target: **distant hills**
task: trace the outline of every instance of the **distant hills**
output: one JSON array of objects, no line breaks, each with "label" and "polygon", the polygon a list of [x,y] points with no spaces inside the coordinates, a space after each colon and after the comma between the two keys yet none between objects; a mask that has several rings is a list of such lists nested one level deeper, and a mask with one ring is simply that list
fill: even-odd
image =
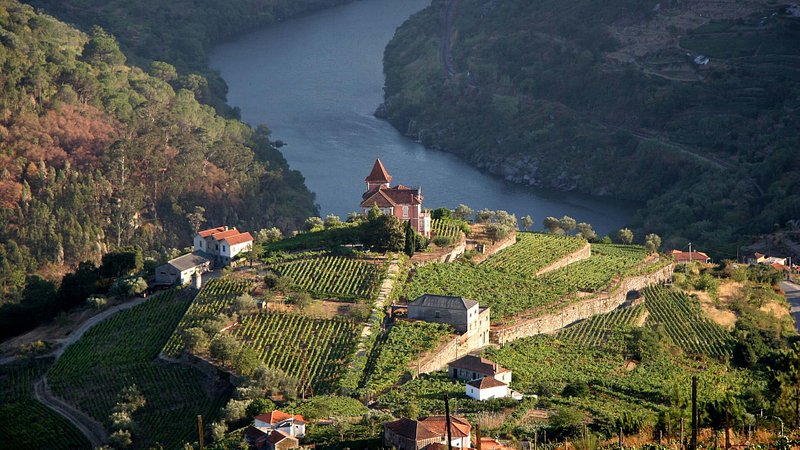
[{"label": "distant hills", "polygon": [[683,246],[688,239],[703,243],[720,257],[734,257],[736,243],[750,243],[763,234],[790,229],[800,215],[800,46],[800,17],[767,1],[729,2],[613,1],[434,0],[432,6],[417,14],[400,27],[385,52],[385,104],[377,111],[398,129],[431,147],[455,153],[480,168],[521,183],[641,201],[644,206],[636,216],[636,227],[664,235],[667,246]]},{"label": "distant hills", "polygon": [[299,172],[290,170],[281,153],[270,143],[268,128],[253,129],[238,121],[218,116],[212,107],[201,104],[195,91],[186,88],[194,76],[179,75],[174,66],[162,62],[148,67],[148,71],[129,66],[114,37],[100,28],[93,28],[88,35],[14,0],[0,0],[0,300],[15,300],[26,283],[26,274],[37,271],[55,280],[64,268],[85,260],[96,260],[111,248],[135,244],[154,255],[185,244],[186,238],[199,223],[234,223],[246,230],[277,226],[288,230],[298,228],[305,218],[318,212]]}]

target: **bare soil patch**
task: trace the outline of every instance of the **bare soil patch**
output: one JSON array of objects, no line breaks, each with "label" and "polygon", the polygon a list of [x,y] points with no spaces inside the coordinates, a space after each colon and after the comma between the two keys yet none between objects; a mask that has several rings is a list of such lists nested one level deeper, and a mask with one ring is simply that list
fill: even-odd
[{"label": "bare soil patch", "polygon": [[699,291],[693,291],[690,293],[696,295],[700,301],[701,307],[707,316],[716,323],[729,330],[733,329],[738,318],[736,314],[729,310],[718,308],[707,292]]}]

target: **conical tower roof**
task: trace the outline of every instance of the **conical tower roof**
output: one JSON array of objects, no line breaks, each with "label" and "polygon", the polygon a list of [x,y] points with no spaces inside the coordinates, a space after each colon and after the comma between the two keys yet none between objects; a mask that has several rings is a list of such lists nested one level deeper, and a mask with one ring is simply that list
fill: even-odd
[{"label": "conical tower roof", "polygon": [[380,160],[381,159],[377,159],[370,173],[366,178],[365,181],[369,182],[382,183],[389,183],[392,178],[388,173]]}]

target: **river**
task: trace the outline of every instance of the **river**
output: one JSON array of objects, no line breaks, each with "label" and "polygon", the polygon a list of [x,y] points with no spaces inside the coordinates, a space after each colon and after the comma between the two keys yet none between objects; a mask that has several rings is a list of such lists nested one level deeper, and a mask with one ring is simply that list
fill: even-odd
[{"label": "river", "polygon": [[626,224],[635,210],[631,205],[608,199],[537,189],[512,183],[481,172],[451,154],[430,150],[397,132],[391,125],[374,117],[373,113],[382,100],[383,77],[382,66],[383,51],[397,27],[411,15],[430,4],[430,0],[359,0],[352,3],[294,19],[247,34],[213,49],[210,55],[210,65],[221,73],[229,86],[228,103],[240,107],[243,120],[253,125],[265,123],[273,130],[273,138],[287,143],[282,150],[291,167],[302,172],[310,189],[314,191],[323,217],[328,214],[344,215],[357,209],[365,186],[364,180],[377,157],[381,158],[395,183],[422,187],[425,208],[466,204],[476,210],[484,208],[506,210],[520,216],[531,214],[539,227],[546,216],[568,216],[593,224],[598,233],[605,234]]}]

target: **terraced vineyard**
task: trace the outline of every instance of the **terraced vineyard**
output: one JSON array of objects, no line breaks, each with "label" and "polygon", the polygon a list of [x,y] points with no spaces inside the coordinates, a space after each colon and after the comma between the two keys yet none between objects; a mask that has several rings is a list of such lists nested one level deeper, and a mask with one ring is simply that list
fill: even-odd
[{"label": "terraced vineyard", "polygon": [[183,335],[180,331],[195,327],[199,327],[212,318],[221,313],[229,314],[234,299],[251,289],[251,284],[246,281],[222,279],[213,279],[204,286],[195,298],[166,344],[163,350],[166,355],[173,357],[178,357],[184,348]]},{"label": "terraced vineyard", "polygon": [[452,220],[434,219],[431,224],[432,230],[432,235],[437,236],[450,237],[455,241],[459,240],[461,235],[461,230],[458,224]]},{"label": "terraced vineyard", "polygon": [[434,323],[397,321],[390,330],[388,336],[381,345],[376,346],[375,352],[380,352],[372,357],[361,382],[361,387],[365,387],[369,394],[379,393],[391,387],[398,382],[409,369],[409,363],[423,353],[433,350],[442,343],[445,338],[453,333],[452,327]]},{"label": "terraced vineyard", "polygon": [[256,314],[244,316],[232,332],[238,338],[257,351],[260,359],[268,366],[278,368],[300,379],[304,391],[312,390],[313,394],[321,394],[335,392],[344,368],[354,352],[360,327],[353,322],[335,319],[315,319],[297,314],[264,312]]},{"label": "terraced vineyard", "polygon": [[524,275],[535,276],[538,271],[569,254],[574,252],[586,245],[586,241],[577,237],[538,233],[518,232],[516,243],[486,260],[483,265],[489,268],[503,270]]},{"label": "terraced vineyard", "polygon": [[173,290],[150,299],[142,304],[119,313],[92,328],[79,340],[70,346],[48,373],[48,380],[53,392],[109,427],[108,420],[121,390],[133,384],[137,385],[146,399],[146,405],[133,416],[139,431],[134,434],[135,448],[150,448],[159,443],[166,448],[181,448],[184,443],[196,440],[196,415],[201,414],[212,421],[227,397],[209,393],[203,376],[197,370],[183,366],[163,363],[157,360],[159,353],[189,305],[191,298],[184,295],[176,296]]},{"label": "terraced vineyard", "polygon": [[614,279],[628,273],[644,260],[646,252],[639,247],[622,246],[619,250],[612,246],[600,246],[600,252],[587,259],[547,273],[538,277],[512,270],[504,270],[502,264],[491,265],[486,263],[479,265],[461,262],[428,264],[417,269],[410,283],[404,287],[403,295],[407,298],[414,298],[425,293],[463,296],[477,301],[492,308],[493,320],[517,315],[527,312],[538,314],[563,306],[565,301],[576,300],[565,296],[578,291],[595,292],[608,288]]},{"label": "terraced vineyard", "polygon": [[337,256],[323,256],[296,260],[278,264],[272,267],[281,275],[292,279],[291,285],[293,289],[309,292],[316,297],[322,297],[346,300],[369,299],[375,298],[385,271],[385,268],[374,262]]},{"label": "terraced vineyard", "polygon": [[689,297],[683,292],[659,286],[654,286],[644,289],[645,303],[650,315],[647,323],[654,323],[663,324],[665,332],[677,346],[687,352],[695,354],[706,354],[716,357],[723,357],[731,353],[731,337],[724,329],[707,318],[703,312],[698,301]]},{"label": "terraced vineyard", "polygon": [[18,362],[0,366],[0,438],[5,449],[32,450],[44,448],[53,449],[91,449],[91,443],[72,424],[34,399],[32,395],[32,383],[44,374],[52,360],[35,360]]},{"label": "terraced vineyard", "polygon": [[602,347],[610,348],[622,352],[624,343],[613,338],[623,331],[635,325],[645,311],[644,304],[633,307],[616,310],[606,314],[597,315],[572,326],[568,327],[557,333],[558,339],[573,343],[577,345],[591,348]]}]

